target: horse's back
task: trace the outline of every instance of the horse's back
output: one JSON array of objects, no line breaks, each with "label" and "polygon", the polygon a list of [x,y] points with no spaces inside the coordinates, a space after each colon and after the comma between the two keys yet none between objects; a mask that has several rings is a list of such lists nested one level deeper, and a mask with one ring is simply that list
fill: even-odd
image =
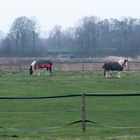
[{"label": "horse's back", "polygon": [[50,69],[51,69],[52,63],[50,60],[41,59],[37,59],[39,60],[36,60],[36,62],[34,66],[35,71],[36,70],[45,68]]},{"label": "horse's back", "polygon": [[105,62],[103,66],[103,69],[107,70],[116,71],[122,71],[123,69],[119,63],[117,62]]},{"label": "horse's back", "polygon": [[36,64],[51,64],[52,66],[52,62],[50,60],[46,60],[44,59],[42,60],[38,60],[37,59]]}]

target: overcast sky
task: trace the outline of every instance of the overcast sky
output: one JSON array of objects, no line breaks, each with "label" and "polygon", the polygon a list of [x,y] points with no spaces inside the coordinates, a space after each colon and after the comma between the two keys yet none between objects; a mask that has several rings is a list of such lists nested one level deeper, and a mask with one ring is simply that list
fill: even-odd
[{"label": "overcast sky", "polygon": [[41,31],[48,31],[52,29],[55,25],[60,25],[65,28],[73,26],[77,25],[76,24],[79,20],[80,19],[85,16],[95,16],[101,18],[101,19],[106,18],[116,18],[120,19],[124,17],[140,18],[140,0],[0,0],[0,30],[6,33],[9,31],[9,28],[12,24],[14,20],[18,17],[22,16],[26,16],[30,18],[32,17],[36,17],[41,27]]}]

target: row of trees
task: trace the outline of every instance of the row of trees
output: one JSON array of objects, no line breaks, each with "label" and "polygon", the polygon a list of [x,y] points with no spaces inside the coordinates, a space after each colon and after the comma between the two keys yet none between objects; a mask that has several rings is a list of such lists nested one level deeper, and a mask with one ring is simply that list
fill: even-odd
[{"label": "row of trees", "polygon": [[119,55],[134,57],[140,54],[140,19],[128,18],[124,18],[123,20],[113,19],[107,19],[101,20],[98,18],[93,16],[91,17],[85,17],[79,21],[79,24],[72,28],[67,28],[69,29],[62,30],[61,26],[55,26],[44,39],[41,37],[38,23],[36,19],[34,18],[20,17],[15,20],[10,28],[9,32],[3,39],[0,31],[0,56],[43,56],[47,55],[47,48],[51,49],[56,48],[61,52],[65,52],[62,50],[71,50],[70,52],[79,56],[91,57],[95,57],[109,55]]}]

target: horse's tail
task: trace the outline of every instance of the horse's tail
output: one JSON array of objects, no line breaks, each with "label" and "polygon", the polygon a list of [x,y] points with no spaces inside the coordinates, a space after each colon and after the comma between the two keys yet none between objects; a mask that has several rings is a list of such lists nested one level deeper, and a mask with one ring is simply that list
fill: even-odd
[{"label": "horse's tail", "polygon": [[102,68],[105,69],[105,67],[106,63],[104,63]]},{"label": "horse's tail", "polygon": [[104,77],[106,74],[106,70],[104,68]]},{"label": "horse's tail", "polygon": [[106,63],[104,63],[103,65],[104,73],[104,77],[106,75],[106,71],[105,67]]}]

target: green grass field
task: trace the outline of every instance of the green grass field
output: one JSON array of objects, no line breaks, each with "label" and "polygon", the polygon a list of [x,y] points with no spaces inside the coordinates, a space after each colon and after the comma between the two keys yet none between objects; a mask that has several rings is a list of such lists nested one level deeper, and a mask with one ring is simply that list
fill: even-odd
[{"label": "green grass field", "polygon": [[[98,140],[102,139],[111,140],[136,140],[140,139],[140,96],[135,97],[86,97],[86,115],[87,119],[96,122],[97,124],[86,123],[86,132],[84,133],[82,132],[81,123],[55,128],[57,126],[61,126],[68,123],[75,121],[81,120],[82,113],[81,112],[81,97],[69,98],[54,99],[32,100],[0,100],[0,139],[5,140],[55,140]],[[11,73],[7,72],[0,72],[0,96],[41,96],[64,95],[80,93],[84,92],[87,93],[133,93],[140,92],[140,72],[124,72],[121,79],[115,77],[115,73],[112,78],[104,78],[102,72],[85,72],[84,74],[80,72],[57,72],[51,77],[45,77],[44,75],[36,76],[29,76],[28,72],[15,72]],[[42,130],[38,130],[42,128],[46,128]]]}]

